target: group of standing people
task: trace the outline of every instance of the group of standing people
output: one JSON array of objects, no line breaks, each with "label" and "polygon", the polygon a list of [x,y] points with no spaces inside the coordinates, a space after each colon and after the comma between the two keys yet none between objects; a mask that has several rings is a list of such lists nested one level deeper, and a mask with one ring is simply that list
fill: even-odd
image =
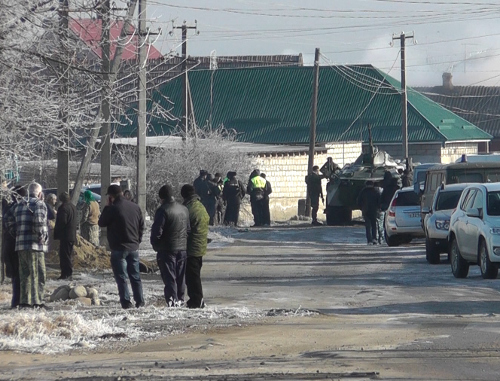
[{"label": "group of standing people", "polygon": [[241,181],[237,177],[237,173],[233,171],[228,172],[224,180],[219,172],[212,176],[205,170],[201,170],[199,176],[194,180],[193,185],[196,193],[199,197],[209,216],[209,225],[221,224],[235,226],[238,222],[241,203],[246,194],[250,195],[250,200],[252,212],[254,219],[254,226],[270,226],[269,196],[272,192],[271,184],[266,178],[265,174],[256,169],[250,175],[246,189]]},{"label": "group of standing people", "polygon": [[[171,185],[163,185],[158,192],[161,203],[155,214],[150,237],[150,241],[157,254],[157,261],[164,285],[164,295],[167,306],[173,307],[185,305],[189,308],[203,308],[204,304],[201,278],[202,258],[206,254],[209,216],[200,198],[196,193],[194,186],[187,184],[180,189],[184,204],[176,203]],[[134,203],[124,198],[121,188],[117,185],[112,185],[107,189],[108,204],[104,209],[98,221],[99,226],[107,228],[107,236],[111,252],[111,263],[119,294],[120,302],[124,309],[133,308],[127,281],[130,280],[135,307],[142,307],[145,303],[139,269],[139,246],[143,239],[144,221],[140,208]],[[186,284],[189,300],[185,303]]]},{"label": "group of standing people", "polygon": [[31,183],[28,188],[17,186],[12,191],[12,202],[6,207],[3,216],[3,258],[6,265],[6,275],[12,279],[12,294],[11,307],[30,308],[38,307],[43,309],[44,289],[46,277],[45,256],[49,249],[49,229],[53,230],[54,240],[60,240],[60,249],[59,253],[61,272],[59,279],[71,279],[73,268],[73,246],[76,241],[76,207],[71,203],[68,192],[62,193],[59,198],[62,203],[56,211],[55,206],[58,198],[54,196],[48,197],[45,203],[41,185],[37,183]]},{"label": "group of standing people", "polygon": [[369,245],[383,244],[384,240],[384,225],[385,214],[390,205],[391,200],[396,191],[400,188],[397,177],[393,177],[390,171],[385,171],[383,182],[375,182],[371,180],[366,181],[365,186],[358,196],[357,203],[362,212],[363,220],[364,218],[367,243]]}]

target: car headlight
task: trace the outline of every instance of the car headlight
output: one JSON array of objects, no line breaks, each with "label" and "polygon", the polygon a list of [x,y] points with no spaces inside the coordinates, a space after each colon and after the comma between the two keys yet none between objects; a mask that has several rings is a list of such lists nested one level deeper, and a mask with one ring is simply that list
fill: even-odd
[{"label": "car headlight", "polygon": [[435,223],[437,229],[442,230],[449,230],[449,226],[450,222],[449,220],[436,220]]},{"label": "car headlight", "polygon": [[494,227],[496,228],[491,228],[490,231],[491,234],[494,235],[500,235],[500,228],[498,227]]},{"label": "car headlight", "polygon": [[493,253],[498,256],[500,256],[500,247],[494,247],[493,249]]}]

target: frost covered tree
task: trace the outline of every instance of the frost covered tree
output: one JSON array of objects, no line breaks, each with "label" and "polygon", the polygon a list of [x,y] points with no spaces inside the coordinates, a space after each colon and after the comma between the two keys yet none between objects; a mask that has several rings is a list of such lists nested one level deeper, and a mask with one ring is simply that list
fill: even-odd
[{"label": "frost covered tree", "polygon": [[[100,86],[100,72],[82,58],[82,42],[69,36],[68,30],[61,26],[61,2],[56,0],[0,0],[0,100],[2,133],[0,137],[1,170],[5,171],[13,167],[13,162],[37,161],[47,158],[54,158],[57,150],[73,151],[85,142],[86,129],[93,125]],[[74,5],[82,10],[91,9],[90,3],[80,2]]]},{"label": "frost covered tree", "polygon": [[[150,148],[147,157],[147,198],[146,209],[149,215],[153,216],[159,202],[158,189],[167,183],[172,186],[176,194],[176,198],[181,202],[180,192],[181,186],[187,183],[192,184],[195,178],[199,176],[199,170],[206,170],[212,175],[219,172],[225,177],[228,171],[237,171],[244,184],[252,166],[252,157],[238,149],[234,134],[221,127],[217,129],[212,129],[192,127],[186,140],[181,140],[185,133],[181,131],[171,134],[175,143],[163,148]],[[117,153],[119,162],[134,169],[133,173],[136,174],[136,154],[135,147],[122,146]],[[132,182],[135,182],[135,178],[131,178]]]}]

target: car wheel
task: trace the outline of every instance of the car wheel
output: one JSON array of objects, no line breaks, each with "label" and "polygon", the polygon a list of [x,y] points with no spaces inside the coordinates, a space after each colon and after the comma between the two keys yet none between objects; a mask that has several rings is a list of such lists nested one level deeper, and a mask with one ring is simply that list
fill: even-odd
[{"label": "car wheel", "polygon": [[459,250],[457,241],[455,237],[453,237],[450,247],[450,259],[452,272],[455,278],[463,278],[467,277],[469,269],[469,264],[461,255]]},{"label": "car wheel", "polygon": [[389,237],[387,234],[387,233],[384,229],[384,237],[386,242],[389,247],[395,247],[400,245],[401,244],[401,240],[396,236]]},{"label": "car wheel", "polygon": [[498,266],[490,261],[487,247],[485,241],[481,240],[479,251],[479,260],[478,260],[481,272],[482,277],[485,279],[493,279],[497,278],[498,272]]},{"label": "car wheel", "polygon": [[403,243],[407,244],[412,243],[410,242],[414,239],[413,238],[412,236],[404,236],[402,240],[403,242]]},{"label": "car wheel", "polygon": [[426,258],[429,264],[439,264],[440,262],[440,253],[434,241],[435,240],[433,240],[426,236],[425,244],[426,252]]}]

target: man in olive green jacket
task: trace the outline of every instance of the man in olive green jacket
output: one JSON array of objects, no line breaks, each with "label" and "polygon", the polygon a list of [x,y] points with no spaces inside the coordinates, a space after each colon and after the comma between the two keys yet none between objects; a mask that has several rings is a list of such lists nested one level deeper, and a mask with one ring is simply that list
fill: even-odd
[{"label": "man in olive green jacket", "polygon": [[190,226],[191,230],[188,232],[187,249],[187,258],[185,278],[189,299],[186,304],[188,308],[204,308],[203,292],[201,281],[202,258],[206,254],[207,248],[207,237],[209,229],[209,222],[210,218],[203,204],[201,203],[200,198],[195,192],[195,188],[189,184],[185,184],[181,190],[181,194],[184,200],[183,204],[187,207],[189,214]]}]

